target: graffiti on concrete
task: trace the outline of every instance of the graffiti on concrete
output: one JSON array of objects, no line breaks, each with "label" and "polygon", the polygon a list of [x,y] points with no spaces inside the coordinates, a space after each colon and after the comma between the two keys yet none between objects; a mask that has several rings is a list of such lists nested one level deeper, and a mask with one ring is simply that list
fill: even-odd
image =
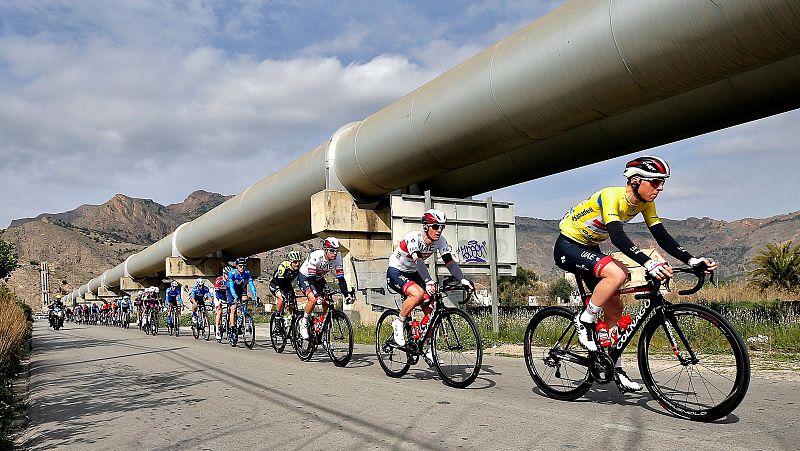
[{"label": "graffiti on concrete", "polygon": [[461,259],[461,261],[466,262],[487,263],[487,244],[485,240],[480,243],[476,240],[471,240],[464,244],[460,245],[458,249]]}]

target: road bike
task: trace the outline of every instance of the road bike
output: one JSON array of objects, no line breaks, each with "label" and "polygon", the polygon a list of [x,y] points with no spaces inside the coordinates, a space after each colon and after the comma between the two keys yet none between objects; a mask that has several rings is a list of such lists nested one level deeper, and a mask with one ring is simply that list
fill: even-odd
[{"label": "road bike", "polygon": [[221,308],[220,323],[219,328],[215,321],[214,326],[214,332],[215,338],[218,343],[221,343],[225,336],[228,331],[229,315],[229,308],[226,300],[221,300]]},{"label": "road bike", "polygon": [[146,335],[157,335],[159,331],[159,312],[160,308],[157,304],[155,305],[150,305],[146,306],[144,319],[145,319],[143,326]]},{"label": "road bike", "polygon": [[298,295],[293,292],[290,300],[286,295],[285,297],[283,315],[276,311],[272,312],[270,320],[270,336],[273,349],[278,353],[282,353],[288,341],[294,344],[296,340],[294,333],[296,324],[303,316],[302,312],[297,305],[297,298],[306,296]]},{"label": "road bike", "polygon": [[[335,365],[339,367],[346,366],[352,357],[353,347],[353,332],[351,322],[344,312],[335,308],[334,295],[341,293],[337,290],[332,290],[326,286],[320,297],[320,302],[328,305],[327,313],[317,320],[313,312],[308,322],[308,339],[303,339],[300,331],[301,323],[300,318],[294,321],[293,333],[294,337],[293,345],[296,353],[301,360],[306,361],[310,360],[318,346],[322,346]],[[355,295],[355,289],[349,293],[351,298]]]},{"label": "road bike", "polygon": [[[241,335],[245,345],[248,349],[253,349],[255,342],[255,328],[253,319],[251,313],[247,310],[248,300],[248,296],[244,295],[237,299],[236,304],[236,313],[235,334],[229,334],[229,343],[232,347],[236,347],[238,342],[238,337]],[[257,308],[259,302],[256,297],[255,303]],[[229,325],[231,331],[235,329]]]},{"label": "road bike", "polygon": [[208,319],[208,315],[207,306],[205,302],[198,304],[196,312],[196,323],[193,322],[191,327],[194,339],[198,339],[200,335],[207,341],[210,339],[211,331],[210,321]]},{"label": "road bike", "polygon": [[[462,299],[457,304],[466,304],[470,299],[472,293],[457,281],[448,277],[443,284],[437,286],[437,291],[428,302],[434,307],[427,327],[420,326],[419,330],[415,331],[412,326],[415,321],[410,314],[404,323],[405,346],[399,346],[394,339],[392,322],[399,317],[399,309],[388,309],[383,312],[378,321],[375,334],[376,351],[380,365],[388,376],[398,378],[404,376],[412,365],[416,365],[421,357],[431,366],[435,366],[438,373],[446,385],[458,388],[468,387],[477,377],[482,364],[482,344],[479,332],[472,318],[461,308],[445,306],[443,300],[445,292],[463,291]],[[433,360],[429,360],[425,355],[425,346],[430,344]],[[406,300],[404,295],[401,302]]]},{"label": "road bike", "polygon": [[172,304],[173,303],[168,303],[165,322],[167,327],[168,334],[172,337],[173,333],[175,337],[178,337],[180,333],[180,324],[181,312],[184,308],[184,305],[180,303]]},{"label": "road bike", "polygon": [[125,308],[127,309],[122,309],[120,313],[120,318],[121,324],[120,322],[120,327],[125,329],[129,329],[130,323],[130,308]]},{"label": "road bike", "polygon": [[[660,282],[648,276],[646,284],[619,290],[620,295],[637,293],[635,298],[643,301],[640,309],[628,327],[619,333],[618,340],[609,347],[602,347],[596,352],[589,352],[579,344],[574,324],[575,312],[561,307],[544,308],[532,318],[525,333],[524,346],[525,363],[534,382],[545,395],[559,400],[573,400],[585,394],[594,383],[605,384],[613,380],[615,363],[642,327],[642,334],[638,339],[638,367],[644,383],[650,393],[663,408],[675,415],[692,420],[712,421],[730,414],[744,399],[750,380],[750,361],[746,347],[738,332],[722,315],[707,307],[695,304],[673,304],[664,299],[661,288],[669,289],[669,282]],[[698,268],[673,268],[673,274],[689,273],[698,279],[691,289],[677,291],[681,296],[698,292],[706,279],[706,267]],[[583,300],[589,299],[579,277],[578,287]],[[713,284],[713,272],[710,277]]]}]

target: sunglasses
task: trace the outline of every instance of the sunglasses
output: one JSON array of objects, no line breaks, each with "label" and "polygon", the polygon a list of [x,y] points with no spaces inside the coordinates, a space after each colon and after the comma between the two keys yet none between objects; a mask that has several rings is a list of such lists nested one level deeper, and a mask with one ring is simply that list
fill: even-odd
[{"label": "sunglasses", "polygon": [[445,226],[446,225],[440,224],[431,224],[428,226],[434,230],[444,230]]},{"label": "sunglasses", "polygon": [[654,188],[658,188],[664,185],[665,181],[664,179],[645,179],[643,180],[647,182]]}]

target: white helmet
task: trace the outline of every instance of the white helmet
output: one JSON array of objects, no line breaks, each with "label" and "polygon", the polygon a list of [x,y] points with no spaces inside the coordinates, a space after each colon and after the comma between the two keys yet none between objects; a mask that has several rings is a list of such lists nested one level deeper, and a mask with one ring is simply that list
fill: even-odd
[{"label": "white helmet", "polygon": [[422,223],[427,225],[430,224],[439,224],[444,225],[446,222],[446,217],[444,212],[440,210],[436,209],[429,209],[422,215]]},{"label": "white helmet", "polygon": [[178,286],[178,282],[173,280],[170,285],[173,288],[177,288]]},{"label": "white helmet", "polygon": [[195,286],[198,287],[204,286],[205,284],[205,283],[204,279],[200,278],[197,278],[195,282]]},{"label": "white helmet", "polygon": [[339,241],[337,238],[333,237],[327,237],[323,242],[323,248],[326,249],[331,249],[338,250],[340,245]]}]

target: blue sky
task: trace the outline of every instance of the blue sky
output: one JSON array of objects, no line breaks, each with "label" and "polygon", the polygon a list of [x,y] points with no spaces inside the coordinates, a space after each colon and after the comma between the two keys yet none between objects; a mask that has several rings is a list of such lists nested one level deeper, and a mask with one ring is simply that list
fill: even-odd
[{"label": "blue sky", "polygon": [[[23,0],[0,2],[0,174],[3,196],[0,206],[0,227],[6,227],[12,219],[69,210],[86,203],[101,204],[118,192],[166,204],[180,201],[197,188],[234,195],[325,141],[340,125],[366,117],[558,6],[560,1],[409,2],[347,1],[186,1]],[[797,169],[800,164],[800,114],[795,111],[649,150],[669,160],[675,173],[658,203],[663,217],[707,216],[725,220],[768,216],[799,210]],[[621,168],[628,156],[492,192],[496,200],[516,202],[518,215],[557,219],[571,206],[601,187],[622,183]]]}]

